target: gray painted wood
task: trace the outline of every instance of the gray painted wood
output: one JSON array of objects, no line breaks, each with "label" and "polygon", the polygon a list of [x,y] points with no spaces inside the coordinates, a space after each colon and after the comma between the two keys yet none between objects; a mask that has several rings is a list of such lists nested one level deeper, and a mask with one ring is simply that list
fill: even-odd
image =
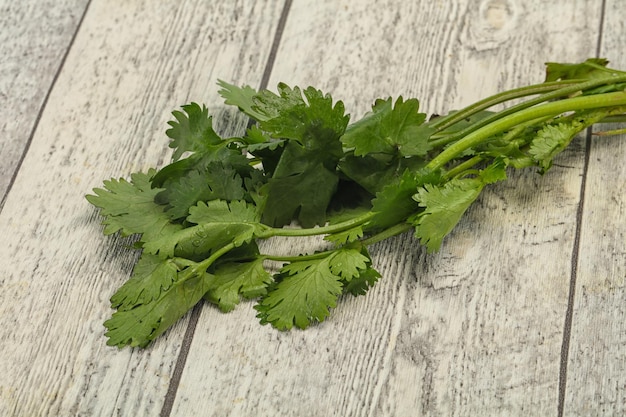
[{"label": "gray painted wood", "polygon": [[[223,116],[215,82],[218,78],[255,84],[260,83],[282,6],[273,2],[131,1],[118,8],[107,1],[93,1],[41,118],[28,153],[0,216],[0,227],[5,237],[0,249],[0,287],[0,339],[3,345],[0,360],[0,416],[124,416],[159,415],[185,333],[186,319],[148,351],[117,350],[106,346],[102,322],[111,314],[108,299],[127,277],[137,254],[127,249],[128,240],[102,237],[97,212],[83,197],[109,176],[123,177],[134,171],[147,169],[168,159],[166,130],[171,111],[191,100],[205,102]],[[218,123],[221,129],[241,129],[245,120]]]},{"label": "gray painted wood", "polygon": [[28,0],[16,2],[8,0],[0,0],[0,95],[0,109],[2,109],[2,121],[0,121],[0,201],[2,201],[25,149],[41,108],[87,4],[87,0],[37,1]]},{"label": "gray painted wood", "polygon": [[[545,177],[530,171],[511,173],[509,180],[486,190],[437,254],[426,254],[408,233],[370,248],[383,280],[365,297],[343,299],[329,320],[306,331],[279,332],[259,325],[251,303],[245,302],[227,316],[203,304],[177,392],[171,398],[171,416],[258,416],[557,415],[563,337],[570,341],[564,415],[618,415],[624,412],[624,248],[622,136],[593,142],[588,175],[584,177],[584,138],[577,139]],[[109,176],[119,177],[169,161],[164,132],[171,110],[190,101],[205,102],[214,113],[218,130],[240,132],[247,122],[223,107],[215,85],[217,78],[259,86],[284,3],[272,1],[163,2],[131,1],[118,8],[105,1],[93,0],[41,117],[31,145],[0,216],[0,228],[7,236],[0,248],[0,277],[0,416],[158,415],[164,404],[188,322],[188,316],[147,350],[107,348],[102,323],[110,314],[108,298],[129,276],[136,254],[126,248],[129,240],[101,236],[97,212],[86,203],[83,196]],[[419,97],[424,111],[437,113],[457,108],[499,90],[541,81],[544,61],[577,61],[595,55],[603,16],[601,53],[623,69],[624,16],[618,0],[608,1],[604,15],[601,0],[496,0],[444,2],[293,0],[269,82],[316,86],[342,99],[355,118],[363,114],[375,98],[398,95]],[[295,243],[275,239],[262,245],[265,251],[297,253],[315,248],[318,242],[301,238]],[[572,335],[563,334],[573,261],[578,264]],[[577,214],[583,177],[586,181],[580,251],[576,251]],[[34,64],[30,79],[52,80],[57,67]],[[16,26],[0,26],[0,39],[13,39]],[[0,86],[8,85],[12,75],[2,72]],[[34,119],[20,124],[27,133]],[[20,42],[49,42],[25,37]]]},{"label": "gray painted wood", "polygon": [[[597,138],[592,139],[581,235],[581,248],[578,254],[578,269],[567,383],[566,415],[576,416],[599,415],[626,415],[626,211],[626,168],[624,164],[626,157],[625,135],[615,137]],[[626,42],[626,13],[622,2],[616,0],[607,2],[600,55],[610,60],[614,66],[624,68],[626,59],[622,51]]]}]

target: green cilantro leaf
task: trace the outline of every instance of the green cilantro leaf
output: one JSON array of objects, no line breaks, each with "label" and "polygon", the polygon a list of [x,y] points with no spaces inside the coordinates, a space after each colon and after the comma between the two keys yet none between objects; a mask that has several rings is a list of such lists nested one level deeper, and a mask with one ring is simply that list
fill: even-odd
[{"label": "green cilantro leaf", "polygon": [[287,139],[277,139],[273,137],[268,133],[262,130],[256,124],[247,130],[246,134],[243,139],[247,144],[245,148],[246,152],[255,157],[261,164],[258,166],[262,168],[263,173],[267,178],[272,176],[279,161],[285,145],[290,141]]},{"label": "green cilantro leaf", "polygon": [[249,161],[237,147],[230,148],[227,142],[223,142],[217,145],[208,145],[200,152],[195,153],[185,158],[172,163],[162,168],[151,178],[152,187],[166,188],[171,184],[193,171],[207,172],[210,166],[214,164],[220,164],[225,167],[229,167],[234,169],[242,176],[247,176],[254,170],[250,166]]},{"label": "green cilantro leaf", "polygon": [[159,195],[159,201],[168,205],[167,213],[172,220],[177,220],[188,216],[190,207],[200,201],[204,201],[211,200],[213,194],[206,177],[196,170],[194,170],[168,184],[167,189]]},{"label": "green cilantro leaf", "polygon": [[584,62],[576,64],[550,62],[546,63],[546,76],[545,81],[569,80],[578,79],[589,79],[599,77],[605,77],[609,76],[609,69],[603,70],[602,67],[606,67],[609,62],[607,59],[601,58],[590,58]]},{"label": "green cilantro leaf", "polygon": [[175,262],[170,259],[162,259],[156,256],[143,252],[134,268],[132,277],[111,297],[111,303],[112,307],[122,311],[131,309],[140,304],[147,304],[159,298],[161,293],[168,290],[177,279],[178,268]]},{"label": "green cilantro leaf", "polygon": [[324,236],[324,240],[331,242],[337,245],[342,245],[347,243],[354,242],[358,240],[364,236],[363,226],[359,225],[352,228],[339,232],[338,232]]},{"label": "green cilantro leaf", "polygon": [[170,258],[174,256],[186,258],[192,260],[205,257],[217,250],[231,243],[236,247],[248,242],[257,234],[267,228],[256,221],[258,217],[256,209],[241,201],[234,201],[229,203],[219,200],[214,200],[205,203],[201,202],[189,209],[190,214],[186,220],[197,225],[187,227],[149,241],[144,242],[144,251],[165,258]]},{"label": "green cilantro leaf", "polygon": [[243,180],[233,167],[224,167],[221,163],[215,163],[210,165],[205,172],[200,172],[195,170],[191,171],[185,176],[169,184],[166,192],[161,195],[168,203],[167,214],[174,220],[184,218],[189,214],[189,208],[201,201],[206,201],[219,199],[228,201],[245,199],[245,191]]},{"label": "green cilantro leaf", "polygon": [[326,220],[326,212],[337,186],[338,178],[336,174],[328,170],[321,163],[311,167],[303,172],[284,177],[272,178],[264,188],[267,196],[263,217],[264,223],[275,226],[282,226],[290,223],[295,217],[303,227],[311,227],[315,225],[323,224]]},{"label": "green cilantro leaf", "polygon": [[[213,279],[212,275],[206,273],[200,274],[195,272],[191,266],[177,273],[175,279],[167,289],[162,289],[158,297],[144,304],[139,304],[133,307],[117,311],[104,323],[107,330],[106,335],[109,339],[106,344],[113,346],[123,347],[128,345],[132,347],[145,347],[187,313],[202,297],[208,289]],[[121,288],[116,297],[125,298]]]},{"label": "green cilantro leaf", "polygon": [[[250,175],[252,168],[249,164],[249,160],[243,155],[236,140],[222,140],[212,128],[212,120],[205,106],[201,107],[194,103],[182,107],[186,114],[178,111],[172,112],[176,120],[168,122],[171,127],[166,133],[171,138],[170,147],[175,148],[172,158],[173,162],[162,168],[151,177],[152,187],[165,189],[158,196],[159,203],[170,205],[170,193],[181,193],[181,182],[191,185],[197,185],[197,174],[206,175],[213,175],[213,181],[223,175],[214,168],[217,164],[227,170],[233,169],[242,177]],[[184,214],[185,209],[184,204],[176,204],[180,207],[172,213],[174,218],[178,218]],[[186,198],[185,203],[193,202],[191,198]],[[186,153],[190,153],[186,158],[180,159]],[[227,172],[224,176],[228,176]]]},{"label": "green cilantro leaf", "polygon": [[300,107],[305,104],[302,95],[302,90],[298,87],[291,88],[284,83],[279,83],[277,87],[278,95],[268,90],[261,90],[252,98],[254,105],[251,107],[262,116],[259,118],[254,118],[261,123],[281,116],[295,107]]},{"label": "green cilantro leaf", "polygon": [[[259,128],[258,124],[254,124],[246,130],[246,133],[243,138],[244,142],[250,145],[261,145],[272,140],[271,136],[270,136],[265,132]],[[249,147],[247,149],[249,152]]]},{"label": "green cilantro leaf", "polygon": [[366,248],[362,247],[360,250],[344,248],[336,253],[338,254],[331,260],[331,269],[337,274],[342,275],[343,292],[351,294],[355,296],[364,295],[377,281],[382,276],[371,266],[372,262],[369,254]]},{"label": "green cilantro leaf", "polygon": [[281,101],[281,113],[260,124],[261,128],[277,138],[289,139],[272,173],[272,177],[265,188],[266,199],[263,217],[264,222],[273,226],[282,226],[290,223],[295,217],[305,228],[325,222],[327,209],[336,190],[339,179],[336,170],[337,163],[343,155],[342,145],[339,139],[348,123],[348,116],[344,116],[344,105],[340,102],[333,105],[332,98],[315,89],[309,88],[304,91],[305,101],[298,90],[284,86],[280,98],[274,95],[271,102]]},{"label": "green cilantro leaf", "polygon": [[402,221],[418,210],[418,203],[413,199],[413,195],[417,192],[418,188],[426,184],[439,184],[442,180],[441,175],[437,172],[431,172],[423,170],[417,172],[406,170],[400,178],[394,182],[389,184],[379,192],[373,200],[373,204],[372,211],[377,215],[369,222],[369,227],[378,229],[388,227]]},{"label": "green cilantro leaf", "polygon": [[558,118],[551,124],[546,124],[539,129],[531,141],[528,153],[540,168],[540,173],[545,173],[552,165],[553,158],[567,147],[575,136],[586,128],[604,119],[608,114],[608,110],[604,109],[599,109],[576,113]]},{"label": "green cilantro leaf", "polygon": [[540,168],[540,172],[544,173],[551,168],[554,157],[568,146],[571,141],[580,131],[582,127],[569,124],[561,123],[557,125],[546,125],[538,132],[532,141],[528,153],[536,162]]},{"label": "green cilantro leaf", "polygon": [[351,294],[355,296],[361,295],[365,295],[370,288],[373,287],[378,280],[381,276],[380,273],[373,268],[369,264],[368,267],[360,272],[358,276],[352,278],[349,282],[345,282],[343,292]]},{"label": "green cilantro leaf", "polygon": [[393,154],[397,153],[402,156],[424,156],[430,149],[428,139],[435,130],[423,125],[427,115],[418,112],[419,104],[418,99],[410,99],[405,101],[399,96],[392,108],[392,99],[382,100],[377,100],[373,106],[372,111],[359,121],[349,126],[341,139],[342,143],[348,148],[354,148],[354,155],[361,156],[378,153]]},{"label": "green cilantro leaf", "polygon": [[178,111],[171,112],[176,120],[167,123],[172,127],[166,131],[166,135],[172,139],[169,146],[175,149],[172,157],[173,161],[177,161],[186,152],[201,152],[209,147],[207,146],[220,144],[222,140],[213,129],[212,124],[212,117],[209,116],[206,106],[201,107],[195,103],[191,103],[182,107],[185,113]]},{"label": "green cilantro leaf", "polygon": [[215,278],[211,283],[204,297],[206,300],[218,305],[223,312],[228,312],[234,309],[240,300],[240,295],[246,298],[254,298],[266,294],[266,288],[272,281],[272,276],[263,268],[263,259],[259,258],[250,262],[231,262],[219,265],[213,273]]},{"label": "green cilantro leaf", "polygon": [[221,222],[240,222],[256,224],[259,220],[259,214],[257,210],[254,206],[249,204],[244,201],[233,201],[229,202],[217,200],[208,202],[199,202],[197,205],[190,208],[190,214],[187,219],[189,222],[197,224]]},{"label": "green cilantro leaf", "polygon": [[368,264],[370,261],[369,257],[358,250],[350,248],[344,248],[339,250],[338,250],[331,256],[329,256],[328,261],[329,269],[334,275],[339,276],[343,279],[348,282],[352,279],[360,274],[362,270],[366,269]]},{"label": "green cilantro leaf", "polygon": [[[335,225],[369,213],[371,209],[370,202],[371,196],[363,194],[361,190],[349,189],[344,188],[340,191],[343,201],[336,201],[338,204],[335,210],[330,212],[328,218],[329,225]],[[363,225],[356,225],[356,226],[337,232],[330,233],[324,237],[324,240],[334,243],[337,247],[348,243],[357,241],[364,236]]]},{"label": "green cilantro leaf", "polygon": [[268,288],[268,293],[262,297],[256,308],[262,324],[270,323],[276,328],[282,330],[290,329],[294,326],[303,329],[309,326],[312,321],[322,322],[329,314],[329,309],[335,307],[338,298],[342,291],[341,277],[332,273],[328,257],[317,260],[294,262],[284,266],[275,278],[276,283]]},{"label": "green cilantro leaf", "polygon": [[249,144],[246,148],[250,153],[255,154],[259,152],[257,151],[263,150],[267,150],[274,151],[278,148],[285,145],[287,142],[287,140],[279,139],[271,139],[266,142],[256,143]]},{"label": "green cilantro leaf", "polygon": [[419,170],[425,166],[425,162],[420,158],[407,158],[383,154],[367,155],[360,157],[349,152],[339,163],[338,167],[342,174],[346,176],[372,195],[381,191],[384,187],[400,178],[407,169],[412,170]]},{"label": "green cilantro leaf", "polygon": [[492,163],[483,169],[478,172],[478,176],[484,185],[491,184],[500,181],[506,180],[507,177],[506,170],[508,163],[507,164],[508,159],[504,156],[505,157],[496,157]]},{"label": "green cilantro leaf", "polygon": [[258,94],[255,89],[247,85],[240,87],[231,84],[219,79],[218,84],[221,88],[218,92],[225,100],[225,104],[237,106],[240,110],[253,119],[258,121],[265,120],[266,116],[255,109],[254,97]]},{"label": "green cilantro leaf", "polygon": [[423,210],[409,217],[409,221],[415,226],[415,235],[427,248],[429,252],[437,251],[440,247],[444,237],[452,231],[470,205],[476,200],[485,185],[506,179],[506,158],[502,157],[496,159],[489,165],[478,172],[474,178],[454,178],[442,184],[428,183],[421,187],[413,198]]},{"label": "green cilantro leaf", "polygon": [[270,286],[266,295],[262,297],[256,308],[262,324],[271,323],[276,329],[287,330],[295,326],[302,329],[307,327],[314,321],[321,322],[328,317],[330,309],[335,307],[337,300],[343,289],[344,283],[348,283],[354,280],[359,280],[353,287],[356,291],[357,287],[363,288],[364,282],[375,283],[374,273],[369,270],[370,259],[366,252],[348,248],[341,248],[324,257],[317,259],[298,261],[287,264],[281,269],[275,278],[275,283]]},{"label": "green cilantro leaf", "polygon": [[169,217],[164,210],[164,206],[155,203],[155,197],[162,190],[155,188],[151,188],[150,179],[155,171],[151,170],[146,173],[137,173],[131,174],[131,181],[112,179],[104,182],[104,189],[98,188],[93,190],[96,195],[87,195],[86,199],[92,204],[101,209],[101,215],[106,216],[103,222],[105,226],[103,234],[108,235],[119,231],[122,236],[128,236],[134,234],[143,234],[142,240],[151,240],[181,229],[180,225],[170,223]]},{"label": "green cilantro leaf", "polygon": [[[300,91],[296,88],[288,95],[279,112],[272,111],[273,117],[260,123],[261,128],[275,137],[295,140],[306,147],[313,147],[331,154],[338,158],[344,155],[338,138],[344,133],[350,117],[345,114],[345,109],[343,104],[340,100],[333,105],[332,97],[320,91],[310,87],[303,91],[304,97],[300,95]],[[331,149],[324,149],[325,146],[331,146]]]},{"label": "green cilantro leaf", "polygon": [[474,202],[482,190],[484,184],[478,179],[454,179],[441,185],[425,184],[413,197],[424,210],[416,216],[414,223],[416,230],[415,236],[427,247],[429,252],[437,251],[440,247],[444,237],[455,227],[468,207]]}]

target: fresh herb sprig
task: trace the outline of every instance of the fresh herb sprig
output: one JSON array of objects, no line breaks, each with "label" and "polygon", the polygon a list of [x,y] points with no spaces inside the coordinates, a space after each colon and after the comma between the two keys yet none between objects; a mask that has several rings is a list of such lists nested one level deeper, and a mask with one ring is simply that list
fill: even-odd
[{"label": "fresh herb sprig", "polygon": [[[342,103],[312,87],[303,90],[279,83],[277,93],[219,82],[222,97],[254,121],[242,137],[221,138],[215,131],[207,108],[191,102],[174,113],[167,135],[173,152],[172,163],[158,170],[131,174],[129,179],[110,179],[86,198],[104,215],[104,234],[140,235],[136,247],[142,251],[131,277],[111,298],[112,307],[117,310],[105,323],[109,345],[146,347],[202,299],[215,304],[224,312],[232,311],[242,298],[257,299],[258,319],[281,330],[306,327],[326,319],[342,294],[362,295],[380,279],[366,248],[370,245],[410,230],[429,252],[435,252],[485,186],[506,179],[507,168],[537,167],[541,174],[550,169],[555,156],[568,146],[575,135],[595,124],[626,121],[626,72],[610,69],[605,59],[591,59],[579,64],[548,63],[545,82],[500,93],[445,116],[428,117],[419,111],[418,99],[379,99],[365,117],[351,123]],[[261,253],[256,242],[273,237],[288,238],[323,235],[328,247],[300,256]],[[498,111],[488,110],[513,100],[518,103]],[[276,273],[270,273],[270,260],[281,265]],[[623,133],[623,128],[604,133]]]}]

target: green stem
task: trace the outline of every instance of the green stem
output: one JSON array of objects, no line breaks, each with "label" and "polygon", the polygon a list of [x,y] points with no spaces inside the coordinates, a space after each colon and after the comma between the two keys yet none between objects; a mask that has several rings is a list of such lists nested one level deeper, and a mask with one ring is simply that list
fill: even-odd
[{"label": "green stem", "polygon": [[405,232],[409,230],[414,226],[408,223],[399,223],[393,226],[367,238],[359,242],[364,246],[368,246]]},{"label": "green stem", "polygon": [[371,219],[374,215],[371,211],[343,222],[322,227],[304,228],[268,228],[266,232],[256,237],[263,239],[280,236],[283,237],[301,237],[330,234],[343,231],[365,223]]},{"label": "green stem", "polygon": [[232,250],[237,246],[232,242],[222,247],[213,253],[207,258],[191,268],[193,268],[194,273],[203,273],[219,258],[223,255]]},{"label": "green stem", "polygon": [[610,115],[606,117],[597,123],[626,123],[626,114],[620,114],[618,115]]},{"label": "green stem", "polygon": [[592,135],[597,136],[604,136],[617,135],[626,134],[626,128],[622,128],[624,129],[619,129],[603,131],[593,132]]},{"label": "green stem", "polygon": [[[355,242],[353,242],[354,245],[367,246],[374,244],[407,231],[414,227],[408,223],[399,223],[381,232],[363,240]],[[334,248],[333,249],[306,255],[289,256],[265,254],[260,255],[261,258],[265,260],[281,262],[294,262],[321,259],[335,252],[338,249]]]},{"label": "green stem", "polygon": [[464,171],[471,168],[483,160],[483,156],[477,155],[459,164],[445,173],[444,178],[453,178],[457,175]]},{"label": "green stem", "polygon": [[[606,78],[597,79],[585,82],[578,82],[568,87],[563,87],[518,104],[483,119],[466,128],[459,132],[430,141],[430,145],[434,148],[441,147],[454,142],[461,138],[478,129],[491,123],[496,120],[506,116],[547,101],[557,99],[571,95],[577,92],[607,84],[614,84],[620,82],[626,82],[626,76]],[[472,105],[467,108],[475,110],[465,115],[467,117],[484,108],[476,109]]]},{"label": "green stem", "polygon": [[555,116],[565,112],[626,105],[626,91],[575,97],[547,103],[521,110],[498,119],[470,133],[446,148],[428,163],[426,168],[432,170],[441,168],[464,151],[477,145],[491,137],[528,121],[552,115]]},{"label": "green stem", "polygon": [[478,112],[486,109],[498,104],[518,98],[557,90],[567,86],[581,84],[581,80],[567,80],[561,81],[546,82],[539,84],[513,89],[490,96],[447,116],[444,116],[436,119],[431,123],[431,127],[436,128],[437,132],[441,131],[466,118]]},{"label": "green stem", "polygon": [[583,63],[583,65],[594,68],[601,71],[611,74],[618,74],[616,73],[622,74],[626,74],[626,72],[610,68],[607,68],[606,66],[598,64],[593,62],[588,62],[588,61]]},{"label": "green stem", "polygon": [[306,255],[289,256],[264,254],[260,255],[261,259],[280,262],[292,262],[312,260],[321,259],[336,251],[334,248],[333,250],[329,250]]}]

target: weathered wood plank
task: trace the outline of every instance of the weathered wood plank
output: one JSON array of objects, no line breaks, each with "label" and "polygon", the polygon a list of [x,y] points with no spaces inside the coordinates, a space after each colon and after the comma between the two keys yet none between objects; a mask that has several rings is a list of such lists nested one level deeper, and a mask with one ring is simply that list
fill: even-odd
[{"label": "weathered wood plank", "polygon": [[[578,272],[567,376],[567,393],[565,405],[565,416],[613,416],[626,414],[626,197],[626,135],[606,138],[592,138],[585,196],[580,248],[578,255]],[[607,1],[600,55],[609,59],[612,65],[619,68],[626,68],[626,58],[623,53],[626,42],[626,12],[622,1]]]},{"label": "weathered wood plank", "polygon": [[[577,141],[545,178],[531,172],[513,173],[507,183],[490,188],[472,209],[438,254],[426,256],[409,235],[372,247],[373,258],[385,278],[365,297],[344,300],[329,321],[303,332],[280,333],[256,324],[251,304],[244,304],[228,317],[209,307],[202,311],[172,415],[279,415],[352,416],[379,415],[546,415],[557,411],[560,354],[583,165],[583,149]],[[495,1],[411,2],[382,1],[345,2],[312,0],[294,1],[269,86],[279,81],[302,85],[312,84],[343,100],[354,115],[363,114],[375,97],[400,94],[422,98],[423,107],[430,112],[442,112],[500,90],[542,80],[545,60],[577,61],[594,55],[601,15],[601,1]],[[300,252],[306,245],[294,247],[290,243],[272,242],[266,250]]]},{"label": "weathered wood plank", "polygon": [[87,0],[41,1],[19,1],[0,0],[0,74],[0,105],[3,115],[0,125],[0,203],[3,198],[24,151],[41,108],[87,4]]},{"label": "weathered wood plank", "polygon": [[[108,299],[127,277],[136,255],[126,247],[127,241],[102,237],[96,210],[88,205],[83,196],[109,176],[121,176],[159,164],[169,157],[164,131],[172,109],[191,100],[207,102],[223,115],[215,84],[218,77],[238,82],[260,83],[282,5],[272,1],[111,2],[94,0],[48,101],[28,153],[0,216],[4,239],[0,249],[0,287],[0,339],[3,343],[0,358],[0,416],[157,415],[162,406],[184,333],[184,320],[148,351],[122,350],[106,347],[102,323],[110,314]],[[220,129],[241,129],[245,121],[218,123]]]}]

